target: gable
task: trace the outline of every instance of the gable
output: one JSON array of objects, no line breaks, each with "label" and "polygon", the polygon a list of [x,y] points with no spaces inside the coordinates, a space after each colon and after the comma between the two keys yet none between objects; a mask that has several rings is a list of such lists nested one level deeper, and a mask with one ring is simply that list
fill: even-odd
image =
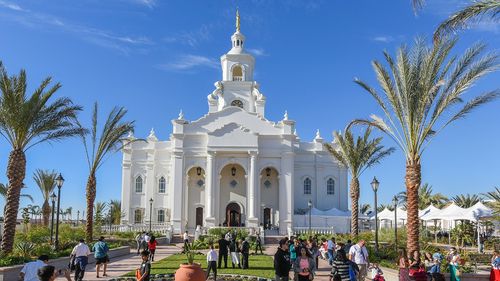
[{"label": "gable", "polygon": [[244,148],[258,147],[258,136],[250,130],[234,122],[226,125],[212,132],[208,132],[208,147],[246,147]]},{"label": "gable", "polygon": [[250,131],[251,132],[260,135],[281,135],[282,131],[281,126],[273,123],[259,116],[255,113],[251,113],[237,107],[229,107],[217,112],[209,113],[203,117],[184,126],[184,134],[211,133],[221,129],[231,124],[235,124]]}]

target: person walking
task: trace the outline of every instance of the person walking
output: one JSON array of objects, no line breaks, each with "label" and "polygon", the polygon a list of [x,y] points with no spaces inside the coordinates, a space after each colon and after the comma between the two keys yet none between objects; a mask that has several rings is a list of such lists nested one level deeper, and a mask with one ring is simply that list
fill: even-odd
[{"label": "person walking", "polygon": [[306,248],[301,246],[300,250],[300,254],[295,261],[294,265],[295,279],[298,281],[309,281],[314,279],[315,270],[316,268],[314,260],[310,255]]},{"label": "person walking", "polygon": [[291,266],[290,260],[290,256],[288,252],[288,248],[289,248],[287,241],[283,239],[279,241],[279,246],[274,256],[274,260],[275,278],[276,281],[289,281],[289,273]]},{"label": "person walking", "polygon": [[330,266],[331,266],[335,257],[334,254],[336,248],[335,239],[333,236],[329,239],[327,243],[328,261]]},{"label": "person walking", "polygon": [[210,244],[210,249],[208,253],[207,254],[207,268],[206,279],[207,281],[211,271],[213,271],[214,275],[214,279],[212,280],[217,280],[217,254],[214,248],[213,244]]},{"label": "person walking", "polygon": [[248,238],[244,239],[241,245],[242,263],[242,268],[244,269],[248,269],[249,267],[249,258],[250,246],[248,240],[247,242]]},{"label": "person walking", "polygon": [[137,244],[137,255],[141,254],[140,253],[141,247],[142,247],[142,243],[145,233],[145,232],[142,233],[140,232],[136,235],[135,240]]},{"label": "person walking", "polygon": [[150,253],[150,259],[152,263],[154,260],[155,253],[158,243],[155,237],[155,236],[152,235],[149,242],[148,243],[148,250]]},{"label": "person walking", "polygon": [[[55,267],[51,265],[46,265],[38,269],[37,273],[37,277],[36,281],[55,281],[59,274]],[[62,272],[61,272],[67,281],[71,281],[71,273],[69,269],[65,269],[63,274]]]},{"label": "person walking", "polygon": [[150,279],[151,264],[149,261],[149,252],[147,251],[142,251],[141,254],[142,262],[140,266],[141,267],[136,270],[136,275],[137,281],[149,281]]},{"label": "person walking", "polygon": [[85,243],[84,239],[80,239],[79,244],[74,247],[71,253],[72,256],[74,256],[75,270],[75,281],[82,281],[85,273],[85,269],[88,263],[88,257],[91,253],[89,248]]},{"label": "person walking", "polygon": [[256,255],[258,251],[260,248],[260,253],[262,256],[263,252],[262,247],[261,243],[262,243],[261,239],[260,234],[257,234],[256,241],[255,249],[255,253]]},{"label": "person walking", "polygon": [[239,267],[237,268],[241,268],[239,257],[239,246],[237,242],[235,237],[233,237],[230,243],[229,247],[232,264],[232,266],[234,269],[236,264]]},{"label": "person walking", "polygon": [[38,270],[48,264],[49,259],[48,255],[40,255],[36,261],[34,261],[26,263],[19,274],[19,280],[24,281],[37,281],[39,280],[38,275]]},{"label": "person walking", "polygon": [[224,260],[224,268],[227,268],[228,253],[228,249],[229,243],[224,237],[224,235],[221,235],[221,237],[218,241],[219,248],[218,263],[218,267],[220,270],[221,266],[222,260]]},{"label": "person walking", "polygon": [[337,251],[337,254],[335,260],[333,261],[332,266],[331,277],[335,277],[336,275],[340,275],[340,280],[345,281],[349,281],[351,280],[350,273],[350,263],[344,250],[345,249],[341,249]]},{"label": "person walking", "polygon": [[289,242],[289,246],[290,260],[292,266],[293,266],[297,257],[297,252],[296,245],[299,243],[293,238],[291,238]]},{"label": "person walking", "polygon": [[398,266],[399,270],[399,281],[409,281],[409,265],[410,265],[406,251],[403,247],[402,249],[399,250]]},{"label": "person walking", "polygon": [[187,252],[189,249],[189,237],[187,229],[183,235],[184,245],[184,252]]},{"label": "person walking", "polygon": [[98,241],[94,244],[93,248],[95,261],[96,261],[96,277],[99,278],[101,277],[99,275],[101,266],[103,266],[103,277],[107,276],[106,271],[107,273],[107,265],[109,261],[108,253],[109,249],[108,245],[104,242],[104,238],[105,237],[101,236]]},{"label": "person walking", "polygon": [[365,240],[361,240],[356,244],[352,246],[351,247],[349,253],[349,259],[354,262],[358,266],[359,270],[359,272],[357,280],[360,281],[364,281],[367,275],[367,268],[369,263],[368,252],[365,246]]},{"label": "person walking", "polygon": [[449,254],[447,258],[449,265],[450,277],[450,281],[460,281],[460,275],[461,275],[459,267],[461,258],[457,251],[456,247],[452,247]]}]

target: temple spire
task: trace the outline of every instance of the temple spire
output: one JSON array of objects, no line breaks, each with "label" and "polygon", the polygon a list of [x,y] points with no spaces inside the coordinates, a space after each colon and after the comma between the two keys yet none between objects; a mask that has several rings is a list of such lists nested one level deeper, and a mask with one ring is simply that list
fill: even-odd
[{"label": "temple spire", "polygon": [[236,31],[239,32],[240,32],[240,18],[239,11],[237,8],[236,13]]}]

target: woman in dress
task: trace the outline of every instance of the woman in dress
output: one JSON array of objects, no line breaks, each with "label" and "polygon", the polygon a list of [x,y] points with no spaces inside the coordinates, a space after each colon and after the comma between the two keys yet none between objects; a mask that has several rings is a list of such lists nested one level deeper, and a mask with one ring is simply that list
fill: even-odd
[{"label": "woman in dress", "polygon": [[308,281],[313,280],[316,267],[314,260],[310,255],[306,248],[301,246],[300,250],[300,254],[295,261],[294,269],[295,275],[295,280],[300,281]]},{"label": "woman in dress", "polygon": [[461,275],[459,271],[460,256],[457,251],[456,247],[452,247],[449,254],[447,259],[449,264],[450,277],[450,281],[460,281],[460,276],[458,275]]},{"label": "woman in dress", "polygon": [[408,281],[409,279],[409,265],[410,265],[406,251],[403,247],[402,249],[399,250],[398,266],[399,268],[399,281]]},{"label": "woman in dress", "polygon": [[493,281],[500,280],[500,254],[498,251],[494,251],[491,261],[492,268],[491,270],[490,277],[490,281]]}]

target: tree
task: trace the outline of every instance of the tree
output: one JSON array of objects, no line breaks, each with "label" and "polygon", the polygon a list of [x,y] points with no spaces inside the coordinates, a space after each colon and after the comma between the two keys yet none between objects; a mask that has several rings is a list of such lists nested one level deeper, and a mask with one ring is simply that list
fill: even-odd
[{"label": "tree", "polygon": [[94,222],[95,226],[99,228],[100,227],[104,224],[106,215],[105,216],[106,209],[108,206],[106,202],[96,202],[94,208]]},{"label": "tree", "polygon": [[351,196],[352,211],[351,228],[351,233],[354,237],[358,235],[359,199],[360,190],[359,183],[359,176],[368,168],[380,162],[385,157],[391,154],[394,150],[394,148],[385,149],[381,144],[382,137],[370,139],[371,129],[369,126],[365,131],[362,137],[358,136],[356,140],[351,132],[348,128],[343,135],[341,132],[334,132],[335,137],[333,145],[325,144],[325,146],[335,159],[348,168],[351,174],[350,192]]},{"label": "tree", "polygon": [[119,200],[110,200],[109,206],[111,211],[110,216],[111,214],[111,218],[112,224],[118,225],[119,224],[120,224],[121,219],[123,216],[124,215],[121,210],[121,201]]},{"label": "tree", "polygon": [[473,206],[479,202],[481,202],[483,201],[480,196],[476,194],[470,195],[471,194],[467,194],[465,195],[458,195],[451,198],[452,201],[457,205],[462,208],[468,208]]},{"label": "tree", "polygon": [[51,87],[51,78],[46,78],[30,97],[26,95],[27,79],[25,71],[21,70],[18,75],[9,76],[0,62],[0,133],[7,141],[11,147],[7,168],[8,188],[5,213],[4,229],[1,246],[4,253],[12,252],[14,240],[16,222],[19,208],[20,191],[22,187],[26,171],[26,150],[42,143],[55,141],[81,134],[83,129],[76,125],[76,114],[81,110],[81,106],[75,106],[69,98],[51,98],[61,86],[58,82]]},{"label": "tree", "polygon": [[51,212],[50,203],[50,197],[56,185],[55,181],[57,174],[53,169],[52,171],[46,170],[37,169],[33,175],[33,179],[41,191],[43,196],[44,202],[42,206],[43,218],[43,225],[48,227]]},{"label": "tree", "polygon": [[360,213],[362,214],[366,214],[370,212],[371,212],[371,208],[370,204],[362,204],[361,206],[360,204],[359,210],[360,208]]},{"label": "tree", "polygon": [[[427,182],[420,187],[418,192],[419,196],[419,202],[418,202],[420,210],[424,209],[432,204],[436,207],[441,208],[448,202],[448,198],[440,193],[433,193],[432,187]],[[407,202],[407,198],[406,191],[402,191],[396,195],[400,204],[406,207]]]},{"label": "tree", "polygon": [[407,249],[409,253],[419,249],[419,220],[418,216],[419,202],[418,190],[421,184],[421,161],[423,153],[430,143],[442,130],[455,121],[465,117],[473,110],[497,98],[500,91],[496,90],[479,95],[464,104],[464,95],[479,78],[495,70],[498,65],[496,54],[481,55],[486,47],[482,44],[477,44],[468,49],[459,57],[451,56],[451,52],[457,42],[456,38],[443,38],[428,46],[423,38],[417,38],[414,45],[410,48],[404,45],[398,49],[396,59],[384,51],[384,55],[388,68],[378,61],[373,61],[373,67],[379,84],[383,91],[383,96],[375,89],[359,79],[354,81],[368,92],[375,100],[383,112],[386,120],[373,114],[369,120],[363,119],[353,121],[353,124],[362,124],[376,127],[394,140],[403,152],[406,162],[405,182],[407,194],[408,215],[407,234]]},{"label": "tree", "polygon": [[90,129],[90,141],[85,133],[81,135],[85,149],[89,170],[89,174],[86,187],[86,199],[87,203],[86,210],[86,241],[92,241],[93,235],[94,203],[96,195],[96,185],[97,187],[96,174],[97,170],[101,167],[107,155],[111,153],[119,150],[131,141],[124,141],[128,132],[132,131],[134,127],[133,122],[129,122],[123,121],[125,115],[127,111],[122,107],[116,107],[110,112],[99,136],[98,135],[98,104],[95,102],[92,115],[92,123]]},{"label": "tree", "polygon": [[[2,183],[0,183],[0,196],[3,197],[4,200],[8,199],[7,198],[8,185],[6,185]],[[20,194],[20,197],[26,198],[30,200],[33,204],[34,201],[32,196],[28,194]],[[23,184],[22,188],[26,188],[25,184],[24,186]]]},{"label": "tree", "polygon": [[500,1],[496,0],[480,0],[474,2],[468,6],[450,16],[450,17],[439,25],[434,34],[434,40],[437,40],[451,31],[455,31],[467,27],[469,23],[474,22],[480,21],[485,18],[489,17],[492,21],[498,21],[500,18]]},{"label": "tree", "polygon": [[494,202],[500,202],[500,188],[496,186],[494,191],[487,192],[483,194],[484,197]]},{"label": "tree", "polygon": [[72,219],[72,207],[68,207],[65,211],[65,214],[70,217],[69,218],[70,222]]}]

